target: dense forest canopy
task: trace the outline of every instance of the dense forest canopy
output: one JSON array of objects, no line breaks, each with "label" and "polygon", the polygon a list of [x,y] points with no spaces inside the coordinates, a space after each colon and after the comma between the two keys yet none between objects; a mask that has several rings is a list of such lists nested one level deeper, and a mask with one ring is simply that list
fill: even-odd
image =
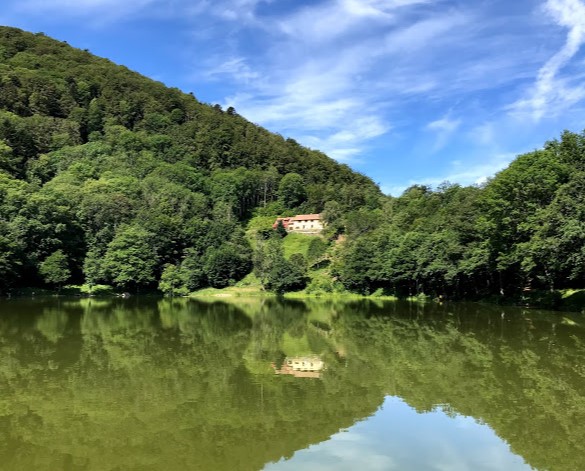
[{"label": "dense forest canopy", "polygon": [[[435,189],[417,184],[396,198],[383,196],[378,187],[368,178],[323,155],[252,124],[231,108],[202,104],[191,94],[186,94],[46,36],[0,27],[0,291],[26,286],[60,287],[66,284],[107,284],[129,290],[159,287],[165,291],[185,293],[205,286],[226,287],[253,272],[263,287],[280,292],[305,288],[313,292],[344,291],[406,295],[421,293],[455,297],[508,295],[535,289],[583,288],[585,281],[585,134],[567,132],[541,149],[518,157],[511,165],[481,187],[463,187],[446,183]],[[269,229],[275,217],[301,213],[322,213],[327,226],[322,238],[316,238],[303,253],[288,253],[280,232]]]},{"label": "dense forest canopy", "polygon": [[156,286],[165,265],[199,267],[197,273],[190,269],[187,284],[190,290],[206,284],[224,286],[250,272],[252,255],[241,226],[254,212],[269,215],[291,212],[321,213],[327,202],[335,202],[346,211],[356,207],[378,208],[381,194],[377,186],[368,178],[322,154],[267,131],[239,116],[234,109],[200,104],[194,96],[167,87],[110,62],[47,37],[5,27],[0,29],[0,280],[2,285],[59,285],[66,282],[110,283],[125,288]]},{"label": "dense forest canopy", "polygon": [[[481,188],[444,184],[434,191],[425,186],[412,186],[400,197],[386,201],[376,221],[365,230],[354,229],[356,234],[348,233],[349,242],[336,269],[344,283],[355,290],[366,291],[382,287],[401,293],[415,294],[422,292],[462,297],[471,297],[492,294],[506,295],[538,288],[551,291],[557,288],[583,288],[585,281],[585,135],[565,132],[559,141],[548,142],[543,149],[520,156]],[[354,223],[363,225],[363,219]],[[347,231],[354,226],[347,224]]]}]

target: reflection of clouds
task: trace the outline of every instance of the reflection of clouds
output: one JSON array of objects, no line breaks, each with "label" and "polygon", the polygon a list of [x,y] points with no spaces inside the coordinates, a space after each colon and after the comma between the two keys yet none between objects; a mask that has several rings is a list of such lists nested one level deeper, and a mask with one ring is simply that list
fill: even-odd
[{"label": "reflection of clouds", "polygon": [[291,460],[272,464],[265,467],[265,471],[274,470],[300,470],[323,471],[353,471],[357,469],[372,471],[382,471],[399,469],[393,459],[377,450],[375,445],[368,443],[369,438],[350,431],[349,433],[339,433],[332,436],[330,440],[321,444],[312,446],[305,450],[296,453]]},{"label": "reflection of clouds", "polygon": [[474,418],[466,416],[460,416],[453,417],[454,425],[457,427],[461,429],[468,429],[472,428],[478,424],[478,423]]},{"label": "reflection of clouds", "polygon": [[[366,445],[366,440],[362,439],[351,443],[346,442],[342,443],[336,440],[336,445],[328,451],[331,456],[342,460],[342,465],[338,462],[332,463],[331,469],[346,470],[354,470],[362,468],[369,470],[385,470],[396,469],[396,464],[391,457],[382,454],[373,449],[375,447]],[[331,438],[337,438],[337,435]]]},{"label": "reflection of clouds", "polygon": [[344,430],[343,431],[339,433],[334,435],[337,441],[344,442],[344,441],[351,442],[364,442],[367,440],[361,435],[350,431]]},{"label": "reflection of clouds", "polygon": [[498,471],[502,470],[513,471],[530,469],[520,457],[511,453],[508,446],[486,425],[481,424],[471,417],[460,416],[450,417],[440,409],[429,413],[419,414],[399,398],[389,396],[374,416],[334,435],[327,441],[297,452],[290,460],[270,464],[265,467],[265,471],[306,471],[347,471],[351,470],[370,471],[405,469],[447,471]]}]

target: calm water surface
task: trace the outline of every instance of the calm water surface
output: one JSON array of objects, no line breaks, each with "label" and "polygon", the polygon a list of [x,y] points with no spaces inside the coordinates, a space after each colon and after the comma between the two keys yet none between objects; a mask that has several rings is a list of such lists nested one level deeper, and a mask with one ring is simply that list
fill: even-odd
[{"label": "calm water surface", "polygon": [[114,299],[0,300],[0,470],[25,470],[168,470],[295,470],[584,470],[585,462],[585,322],[580,316],[463,304],[439,306],[395,303],[252,300],[212,301],[138,299]]}]

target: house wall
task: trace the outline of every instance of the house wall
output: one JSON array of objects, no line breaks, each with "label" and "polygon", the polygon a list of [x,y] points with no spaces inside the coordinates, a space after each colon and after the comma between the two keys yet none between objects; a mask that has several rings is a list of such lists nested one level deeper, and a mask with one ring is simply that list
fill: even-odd
[{"label": "house wall", "polygon": [[319,220],[295,220],[289,222],[288,230],[298,232],[302,232],[315,233],[323,231],[323,223]]}]

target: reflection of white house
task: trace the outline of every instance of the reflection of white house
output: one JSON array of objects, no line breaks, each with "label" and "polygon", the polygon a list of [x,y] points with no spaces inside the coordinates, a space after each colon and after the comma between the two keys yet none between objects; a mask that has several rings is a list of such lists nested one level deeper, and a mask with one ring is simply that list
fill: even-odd
[{"label": "reflection of white house", "polygon": [[324,367],[324,363],[318,356],[313,356],[309,357],[286,357],[281,368],[282,369],[276,369],[275,365],[273,365],[276,374],[285,374],[292,375],[296,377],[315,378],[319,378]]},{"label": "reflection of white house", "polygon": [[272,226],[276,229],[280,220],[281,220],[286,231],[312,234],[320,233],[323,229],[323,222],[320,214],[308,214],[304,215],[299,215],[288,218],[278,218]]}]

